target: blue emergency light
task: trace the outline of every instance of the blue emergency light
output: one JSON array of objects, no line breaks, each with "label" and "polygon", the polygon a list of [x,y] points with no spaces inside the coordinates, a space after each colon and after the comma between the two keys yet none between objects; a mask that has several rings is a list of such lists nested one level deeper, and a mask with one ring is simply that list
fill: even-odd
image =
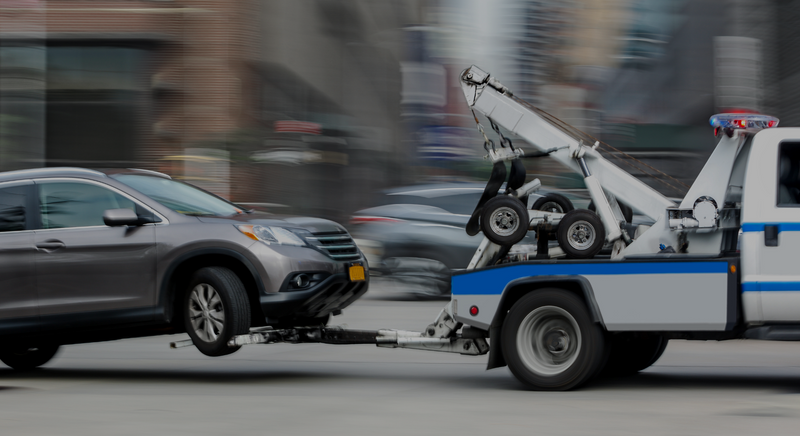
[{"label": "blue emergency light", "polygon": [[755,114],[746,114],[725,113],[712,116],[709,121],[712,127],[726,129],[735,129],[758,130],[767,128],[778,127],[779,119],[771,116]]}]

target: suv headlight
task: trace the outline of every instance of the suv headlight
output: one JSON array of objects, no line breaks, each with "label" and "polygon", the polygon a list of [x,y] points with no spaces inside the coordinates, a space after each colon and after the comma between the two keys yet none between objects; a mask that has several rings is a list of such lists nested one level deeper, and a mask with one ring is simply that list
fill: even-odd
[{"label": "suv headlight", "polygon": [[301,238],[286,228],[272,226],[252,225],[236,225],[235,227],[241,232],[252,239],[263,242],[269,245],[276,244],[276,245],[307,246],[306,242]]}]

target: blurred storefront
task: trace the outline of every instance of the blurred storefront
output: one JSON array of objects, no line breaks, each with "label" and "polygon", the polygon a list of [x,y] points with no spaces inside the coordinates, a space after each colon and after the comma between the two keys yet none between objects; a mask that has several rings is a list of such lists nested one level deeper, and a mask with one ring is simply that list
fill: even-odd
[{"label": "blurred storefront", "polygon": [[[403,131],[400,121],[400,65],[405,47],[401,39],[402,27],[419,22],[419,1],[388,2],[315,0],[278,0],[70,1],[0,0],[0,170],[45,166],[138,167],[162,170],[237,201],[289,203],[308,213],[336,218],[366,201],[367,186],[386,186],[402,180],[407,154],[399,146]],[[301,153],[303,159],[283,159],[292,154]]]},{"label": "blurred storefront", "polygon": [[[173,171],[185,164],[174,165],[174,157],[186,155],[185,149],[225,141],[231,133],[255,124],[248,114],[253,112],[246,88],[256,77],[251,67],[257,53],[256,23],[251,18],[259,4],[255,1],[190,0],[172,1],[70,1],[0,0],[0,111],[2,150],[0,166],[3,170],[41,166],[140,167]],[[221,182],[234,188],[230,195],[236,196],[233,178]]]}]

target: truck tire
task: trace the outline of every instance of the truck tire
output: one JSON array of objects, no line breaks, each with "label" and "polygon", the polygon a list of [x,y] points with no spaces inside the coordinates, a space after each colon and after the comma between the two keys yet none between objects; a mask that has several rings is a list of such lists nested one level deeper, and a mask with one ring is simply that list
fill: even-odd
[{"label": "truck tire", "polygon": [[236,352],[240,347],[228,347],[227,341],[237,335],[248,333],[250,324],[250,307],[246,291],[240,279],[229,269],[222,267],[204,267],[195,272],[186,289],[184,300],[184,320],[186,331],[199,351],[208,356],[221,356]]},{"label": "truck tire", "polygon": [[608,342],[610,354],[601,375],[612,377],[633,375],[651,366],[660,358],[667,346],[669,340],[658,334],[621,334],[612,336]]},{"label": "truck tire", "polygon": [[543,289],[527,294],[513,305],[502,327],[501,337],[503,356],[511,371],[527,388],[535,390],[569,390],[587,382],[597,371],[604,358],[604,336],[600,327],[592,321],[584,302],[572,293],[555,289]]},{"label": "truck tire", "polygon": [[484,205],[480,222],[481,229],[486,237],[493,243],[503,246],[510,246],[516,244],[524,238],[528,229],[529,216],[524,204],[519,199],[509,196],[499,196],[491,199]]},{"label": "truck tire", "polygon": [[560,213],[565,213],[574,210],[574,206],[568,198],[562,195],[555,193],[549,193],[537,199],[534,203],[531,209],[536,210]]},{"label": "truck tire", "polygon": [[22,347],[18,346],[4,347],[0,352],[0,361],[12,368],[19,371],[31,370],[45,364],[55,356],[59,348],[59,345],[40,345],[35,347]]},{"label": "truck tire", "polygon": [[597,214],[587,210],[577,209],[567,213],[560,222],[556,233],[559,246],[570,258],[584,259],[593,257],[602,249],[605,242],[605,229],[602,222]]}]

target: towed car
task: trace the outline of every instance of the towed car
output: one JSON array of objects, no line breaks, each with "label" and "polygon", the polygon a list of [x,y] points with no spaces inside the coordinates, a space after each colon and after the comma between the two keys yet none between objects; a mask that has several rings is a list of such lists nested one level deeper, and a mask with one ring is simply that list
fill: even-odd
[{"label": "towed car", "polygon": [[238,350],[227,345],[229,339],[259,326],[287,327],[323,324],[368,291],[368,264],[346,230],[334,221],[305,217],[276,218],[272,215],[253,212],[191,185],[171,179],[168,175],[144,170],[95,170],[76,168],[44,168],[0,173],[0,360],[15,369],[29,369],[50,361],[61,345],[186,332],[201,353],[218,357]]}]

